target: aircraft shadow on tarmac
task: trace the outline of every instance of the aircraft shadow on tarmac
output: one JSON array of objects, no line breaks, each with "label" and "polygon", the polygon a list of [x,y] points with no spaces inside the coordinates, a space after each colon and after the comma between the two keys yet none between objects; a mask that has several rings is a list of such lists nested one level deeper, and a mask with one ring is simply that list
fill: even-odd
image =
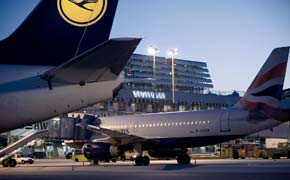
[{"label": "aircraft shadow on tarmac", "polygon": [[172,164],[166,165],[161,169],[165,171],[180,170],[193,168],[199,166],[197,165],[181,165],[175,164],[177,165]]}]

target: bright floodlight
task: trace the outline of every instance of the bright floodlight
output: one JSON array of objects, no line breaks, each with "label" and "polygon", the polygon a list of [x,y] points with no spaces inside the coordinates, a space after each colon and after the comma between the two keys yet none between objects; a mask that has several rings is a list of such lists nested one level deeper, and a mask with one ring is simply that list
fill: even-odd
[{"label": "bright floodlight", "polygon": [[148,50],[148,53],[153,55],[159,52],[157,47],[156,47],[152,45],[150,46],[149,46],[147,50]]},{"label": "bright floodlight", "polygon": [[176,48],[172,49],[171,48],[168,52],[168,56],[176,56],[178,53],[178,49]]}]

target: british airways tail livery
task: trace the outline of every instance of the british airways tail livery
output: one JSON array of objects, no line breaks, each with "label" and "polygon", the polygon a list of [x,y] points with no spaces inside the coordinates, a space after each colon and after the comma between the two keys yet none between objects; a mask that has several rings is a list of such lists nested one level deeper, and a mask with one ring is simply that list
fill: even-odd
[{"label": "british airways tail livery", "polygon": [[141,40],[137,38],[123,38],[109,39],[111,29],[117,6],[119,0],[85,0],[81,1],[69,0],[42,0],[29,16],[26,19],[9,37],[0,42],[0,133],[67,113],[96,103],[111,98],[115,89],[117,89],[122,80],[119,75],[133,52]]},{"label": "british airways tail livery", "polygon": [[268,116],[279,121],[285,122],[290,120],[289,111],[281,108],[281,102],[283,86],[284,82],[288,59],[289,53],[289,47],[283,48],[278,48],[273,51],[253,81],[243,97],[235,107],[240,107],[246,110],[251,111],[258,109],[260,110]]},{"label": "british airways tail livery", "polygon": [[[262,130],[268,129],[290,120],[290,109],[286,109],[281,98],[289,52],[289,47],[283,47],[274,49],[243,97],[235,106],[227,109],[164,113],[124,116],[106,117],[92,121],[92,117],[87,115],[79,126],[107,136],[107,138],[88,143],[83,146],[83,153],[87,158],[97,160],[102,160],[116,156],[122,156],[124,151],[130,149],[134,149],[139,155],[135,161],[135,165],[148,165],[150,161],[148,157],[143,155],[143,150],[149,150],[149,155],[157,157],[163,157],[172,156],[176,157],[179,164],[186,164],[190,163],[190,158],[187,154],[187,148],[216,144],[237,138],[246,136]],[[87,123],[89,118],[92,123]]]}]

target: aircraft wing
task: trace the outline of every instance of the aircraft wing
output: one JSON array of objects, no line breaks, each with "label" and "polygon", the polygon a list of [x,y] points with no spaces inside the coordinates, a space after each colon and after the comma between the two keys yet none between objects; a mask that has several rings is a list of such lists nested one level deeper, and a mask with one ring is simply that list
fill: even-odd
[{"label": "aircraft wing", "polygon": [[109,143],[114,144],[128,144],[134,142],[142,142],[147,141],[149,140],[141,137],[140,137],[128,134],[125,132],[121,132],[108,129],[99,127],[99,126],[90,125],[86,125],[85,127],[78,124],[78,126],[79,126],[86,129],[109,137],[109,138],[102,139],[102,141],[104,140]]},{"label": "aircraft wing", "polygon": [[127,63],[130,57],[134,51],[141,40],[137,38],[118,38],[114,39],[111,39],[95,47],[84,53],[79,55],[65,63],[46,72],[40,77],[51,82],[65,83],[76,84],[82,84],[94,82],[99,82],[104,81],[115,80],[118,76]]},{"label": "aircraft wing", "polygon": [[76,126],[89,130],[101,135],[108,136],[105,138],[94,140],[100,142],[105,142],[117,145],[121,145],[139,142],[153,143],[155,144],[159,142],[155,140],[148,139],[145,137],[141,137],[134,135],[130,134],[128,131],[124,130],[119,131],[110,129],[104,128],[101,127],[101,119],[95,117],[90,115],[85,115],[81,121],[81,122],[76,124]]}]

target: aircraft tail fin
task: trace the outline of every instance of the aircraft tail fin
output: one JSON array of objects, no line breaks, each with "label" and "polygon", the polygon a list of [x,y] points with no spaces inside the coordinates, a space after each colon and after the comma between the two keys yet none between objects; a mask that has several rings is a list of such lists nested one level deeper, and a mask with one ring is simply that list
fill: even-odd
[{"label": "aircraft tail fin", "polygon": [[57,66],[78,55],[83,53],[109,39],[110,33],[118,2],[118,0],[42,0],[18,28],[6,39],[0,42],[0,64],[43,65]]},{"label": "aircraft tail fin", "polygon": [[281,101],[284,82],[286,71],[289,53],[289,47],[282,47],[274,49],[247,90],[245,94],[235,106],[236,107],[240,107],[248,111],[253,110],[258,110],[264,112],[267,116],[275,119],[281,121],[285,121],[289,120],[290,116],[290,111],[281,109]]}]

